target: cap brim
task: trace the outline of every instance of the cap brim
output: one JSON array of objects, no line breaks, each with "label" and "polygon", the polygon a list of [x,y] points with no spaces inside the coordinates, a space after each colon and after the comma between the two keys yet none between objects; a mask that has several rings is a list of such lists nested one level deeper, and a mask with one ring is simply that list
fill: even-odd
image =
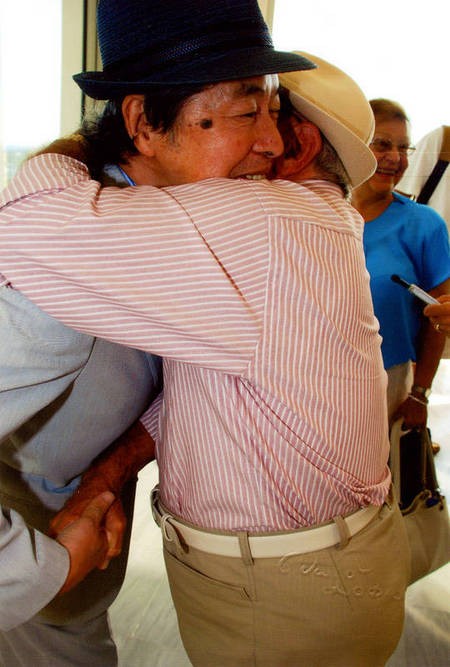
[{"label": "cap brim", "polygon": [[162,68],[158,69],[153,67],[149,75],[133,81],[123,78],[114,78],[103,72],[86,72],[74,75],[73,79],[85,94],[95,99],[108,99],[132,93],[142,93],[153,87],[160,87],[170,85],[194,85],[211,84],[223,81],[242,79],[269,74],[313,69],[317,66],[306,57],[293,53],[284,52],[262,47],[242,49],[219,56],[203,56],[182,65],[178,63],[167,69]]}]

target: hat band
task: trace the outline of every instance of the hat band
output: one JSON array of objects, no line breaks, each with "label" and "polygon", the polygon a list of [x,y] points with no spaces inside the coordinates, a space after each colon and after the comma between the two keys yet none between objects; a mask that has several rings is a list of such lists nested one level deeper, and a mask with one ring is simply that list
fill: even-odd
[{"label": "hat band", "polygon": [[252,35],[245,31],[241,35],[227,31],[216,32],[183,41],[176,41],[170,46],[156,52],[151,49],[147,49],[126,59],[104,67],[103,72],[109,77],[117,77],[126,76],[129,80],[138,77],[152,69],[170,67],[174,60],[179,62],[192,60],[192,55],[201,56],[206,54],[213,59],[215,55],[220,56],[224,51],[222,47],[227,47],[225,52],[230,52],[229,45],[233,45],[231,51],[256,47],[262,47],[273,49],[273,44],[269,33],[264,34],[259,30]]}]

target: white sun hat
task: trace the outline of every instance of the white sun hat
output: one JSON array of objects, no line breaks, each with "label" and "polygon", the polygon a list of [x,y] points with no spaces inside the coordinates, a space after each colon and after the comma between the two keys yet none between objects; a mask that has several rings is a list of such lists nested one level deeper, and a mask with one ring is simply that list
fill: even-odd
[{"label": "white sun hat", "polygon": [[290,100],[295,109],[319,128],[338,154],[349,176],[352,186],[356,187],[369,178],[376,169],[377,162],[368,145],[372,140],[375,124],[373,113],[368,101],[360,88],[352,78],[335,66],[317,56],[301,52],[294,52],[311,60],[317,65],[316,69],[284,73],[279,75],[281,85],[289,90]]}]

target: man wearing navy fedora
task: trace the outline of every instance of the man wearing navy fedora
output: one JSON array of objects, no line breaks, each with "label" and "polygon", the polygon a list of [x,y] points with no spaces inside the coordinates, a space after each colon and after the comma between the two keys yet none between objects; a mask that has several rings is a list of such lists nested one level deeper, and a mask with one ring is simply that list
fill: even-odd
[{"label": "man wearing navy fedora", "polygon": [[[53,149],[29,161],[3,194],[1,264],[7,289],[19,289],[51,315],[84,331],[164,356],[165,394],[161,416],[152,432],[156,441],[161,486],[153,495],[154,516],[162,528],[166,564],[182,638],[191,661],[195,666],[294,665],[376,666],[384,664],[400,636],[408,571],[407,541],[396,504],[390,501],[385,381],[361,242],[362,220],[344,199],[347,189],[368,177],[375,166],[368,148],[374,121],[364,96],[347,76],[323,61],[315,71],[307,55],[275,53],[255,2],[99,3],[99,32],[104,71],[77,75],[76,80],[89,96],[111,100],[98,124],[82,129],[82,156],[94,175],[106,161],[110,178],[123,177],[132,187],[102,189],[83,164]],[[275,122],[279,107],[277,72],[282,72],[291,107],[283,121],[290,139],[285,153]],[[97,467],[97,477],[117,493],[116,473],[106,465]],[[265,181],[278,155],[280,181]],[[41,293],[34,285],[42,279],[51,290]]]},{"label": "man wearing navy fedora", "polygon": [[[114,560],[107,572],[94,572],[82,585],[51,600],[59,589],[66,591],[85,571],[102,563],[100,547],[89,532],[79,533],[84,521],[110,504],[102,496],[94,499],[80,519],[58,534],[58,541],[50,540],[44,533],[50,517],[78,487],[79,475],[91,460],[141,412],[158,386],[156,363],[142,353],[74,332],[39,310],[18,291],[2,290],[2,372],[0,492],[4,509],[1,525],[2,604],[0,614],[2,632],[0,636],[0,661],[11,667],[42,661],[54,665],[115,665],[118,659],[109,632],[105,611],[114,598],[125,572],[127,540],[123,541],[121,557]],[[183,85],[177,88],[176,97],[182,100],[193,76],[192,92],[211,81],[220,80],[230,65],[240,77],[242,69],[276,72],[286,66],[296,68],[308,63],[300,57],[274,52],[268,31],[254,2],[199,3],[179,2],[112,2],[99,2],[98,15],[99,36],[105,72],[79,76],[86,79],[86,92],[94,97],[119,97],[125,92],[147,90],[147,81],[138,85],[142,72],[153,71],[159,88],[175,70]],[[116,157],[93,150],[103,179],[121,180],[116,168],[104,169],[105,162],[115,162]],[[133,496],[131,484],[123,501],[130,524]],[[76,561],[82,540],[93,545],[91,553]],[[127,150],[135,147],[126,135]],[[271,158],[263,157],[265,167]],[[119,143],[114,136],[115,151]]]}]

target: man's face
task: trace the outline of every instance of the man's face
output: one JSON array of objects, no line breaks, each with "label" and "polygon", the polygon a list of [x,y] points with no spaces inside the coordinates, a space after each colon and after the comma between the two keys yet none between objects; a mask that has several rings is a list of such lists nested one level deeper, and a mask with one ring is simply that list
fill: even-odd
[{"label": "man's face", "polygon": [[281,154],[283,150],[283,144],[276,125],[279,107],[278,88],[278,79],[276,74],[217,84],[191,97],[183,108],[173,130],[165,134],[160,134],[156,140],[155,157],[152,165],[157,186],[188,183],[214,177],[227,177],[232,178],[267,174],[270,170],[273,158]]}]

